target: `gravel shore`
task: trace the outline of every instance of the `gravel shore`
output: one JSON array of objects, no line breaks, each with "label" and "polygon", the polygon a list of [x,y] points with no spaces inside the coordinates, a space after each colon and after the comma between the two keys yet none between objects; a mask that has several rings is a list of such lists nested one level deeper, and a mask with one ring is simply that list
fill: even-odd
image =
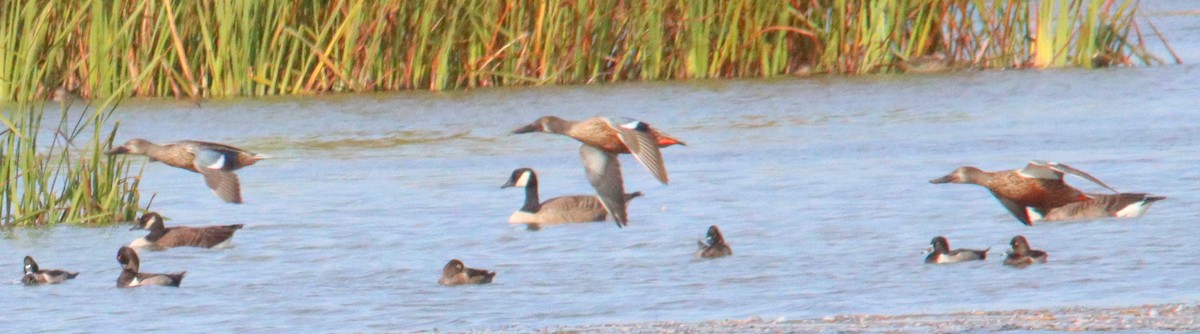
[{"label": "gravel shore", "polygon": [[845,315],[814,319],[783,321],[774,321],[761,319],[727,320],[692,323],[661,322],[554,327],[537,330],[542,333],[785,333],[829,332],[944,333],[971,332],[1034,331],[1077,331],[1200,332],[1200,305],[1190,304],[1163,304],[1131,307],[1105,308],[1073,307],[1043,310],[1019,310],[966,312],[942,314],[896,315]]}]

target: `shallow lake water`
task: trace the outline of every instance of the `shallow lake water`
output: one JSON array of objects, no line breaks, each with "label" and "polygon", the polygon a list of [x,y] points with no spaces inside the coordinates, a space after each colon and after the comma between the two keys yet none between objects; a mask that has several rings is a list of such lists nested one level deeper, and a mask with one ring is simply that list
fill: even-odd
[{"label": "shallow lake water", "polygon": [[[495,89],[442,93],[423,92],[205,101],[200,105],[164,100],[126,101],[113,118],[120,122],[119,141],[137,137],[158,141],[201,139],[227,143],[273,157],[240,171],[245,205],[222,204],[204,185],[201,176],[158,163],[146,164],[141,190],[171,225],[245,224],[229,249],[179,249],[140,252],[144,272],[189,271],[181,288],[116,289],[116,248],[146,234],[123,227],[4,230],[0,261],[11,275],[0,284],[0,328],[15,331],[355,332],[427,329],[514,328],[658,320],[687,321],[755,317],[795,319],[851,313],[896,314],[1068,306],[1115,306],[1200,301],[1200,257],[1194,256],[1200,203],[1200,66],[1187,65],[1121,69],[965,72],[930,75],[893,75]],[[647,193],[630,204],[631,226],[619,229],[612,222],[555,226],[532,232],[505,222],[523,201],[523,191],[500,188],[514,168],[531,167],[539,172],[542,197],[590,193],[573,139],[547,134],[512,135],[508,132],[547,114],[578,120],[598,114],[639,118],[689,144],[663,149],[672,184],[664,187],[627,155],[622,157],[627,189]],[[1169,196],[1143,218],[1021,225],[981,186],[928,184],[963,164],[990,170],[1019,168],[1032,159],[1060,161],[1090,172],[1118,189]],[[948,237],[953,247],[992,248],[988,261],[947,266],[924,266],[921,252],[938,234]],[[436,285],[442,266],[451,258],[498,272],[494,284],[453,288]],[[82,271],[78,279],[56,286],[26,287],[18,284],[21,257],[32,254],[43,267]],[[1019,270],[1000,265],[1008,240],[1019,233],[1050,254],[1050,263]],[[713,223],[720,226],[736,255],[716,260],[695,260],[696,242]],[[1089,192],[1102,189],[1073,177],[1068,182]]]}]

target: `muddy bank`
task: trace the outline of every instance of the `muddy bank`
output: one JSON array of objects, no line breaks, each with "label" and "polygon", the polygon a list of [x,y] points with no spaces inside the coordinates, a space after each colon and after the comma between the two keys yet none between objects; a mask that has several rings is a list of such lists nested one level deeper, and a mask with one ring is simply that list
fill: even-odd
[{"label": "muddy bank", "polygon": [[1139,331],[1200,332],[1200,306],[1193,304],[1163,304],[1113,308],[1095,308],[1077,307],[1043,310],[1019,310],[886,316],[882,315],[846,315],[814,319],[783,321],[760,319],[728,320],[693,323],[660,322],[646,323],[593,325],[587,326],[544,328],[538,331],[544,333],[637,333],[644,332],[667,333],[784,333],[807,332],[847,332],[930,333],[1025,331]]}]

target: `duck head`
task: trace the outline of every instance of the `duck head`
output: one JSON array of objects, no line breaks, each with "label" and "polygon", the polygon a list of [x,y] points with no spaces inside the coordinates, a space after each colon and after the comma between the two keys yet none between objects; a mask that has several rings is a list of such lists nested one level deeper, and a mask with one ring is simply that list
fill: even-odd
[{"label": "duck head", "polygon": [[560,133],[562,132],[564,125],[570,123],[556,116],[543,116],[534,122],[517,128],[512,131],[513,134],[522,134],[532,132],[537,132]]},{"label": "duck head", "polygon": [[938,237],[933,238],[930,243],[931,247],[932,247],[930,251],[934,253],[942,254],[949,253],[949,248],[948,241],[945,237],[941,236],[936,236]]},{"label": "duck head", "polygon": [[707,231],[706,239],[710,245],[721,245],[725,243],[723,236],[716,225],[711,225]]},{"label": "duck head", "polygon": [[26,275],[38,272],[39,268],[37,264],[31,256],[26,256],[24,259],[24,272]]},{"label": "duck head", "polygon": [[978,183],[979,176],[984,174],[984,172],[976,167],[968,166],[964,166],[955,169],[954,171],[940,178],[930,180],[929,182],[934,184],[953,183]]},{"label": "duck head", "polygon": [[465,272],[465,264],[461,260],[457,259],[452,259],[444,266],[443,271],[443,277],[452,277],[461,273]]},{"label": "duck head", "polygon": [[146,149],[154,144],[144,139],[131,139],[122,145],[105,152],[110,155],[123,154],[135,154],[133,155],[145,154]]},{"label": "duck head", "polygon": [[1024,255],[1028,253],[1030,248],[1028,243],[1025,237],[1021,235],[1017,235],[1010,242],[1011,249],[1010,254],[1020,255]]},{"label": "duck head", "polygon": [[131,248],[127,246],[123,246],[118,250],[117,257],[118,263],[122,265],[122,269],[126,271],[138,272],[140,268],[140,261],[136,252]]}]

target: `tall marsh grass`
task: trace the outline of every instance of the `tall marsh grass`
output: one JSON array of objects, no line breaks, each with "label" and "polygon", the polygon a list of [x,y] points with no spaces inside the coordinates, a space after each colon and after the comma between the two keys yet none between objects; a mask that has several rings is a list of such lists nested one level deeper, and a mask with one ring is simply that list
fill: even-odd
[{"label": "tall marsh grass", "polygon": [[[62,104],[57,119],[52,122],[45,118],[45,101],[39,101],[30,106],[21,101],[15,108],[6,110],[0,116],[6,128],[0,135],[0,181],[3,185],[0,195],[0,226],[23,225],[45,225],[65,222],[74,224],[99,225],[132,219],[138,209],[139,195],[137,188],[140,177],[130,177],[130,163],[104,154],[105,148],[111,146],[117,127],[105,127],[106,121],[113,109],[101,110],[89,109],[72,111]],[[45,123],[54,124],[50,131],[42,131]]]},{"label": "tall marsh grass", "polygon": [[[0,95],[10,100],[33,80],[43,93],[62,86],[86,96],[110,96],[121,83],[145,76],[125,94],[141,96],[211,97],[237,95],[309,94],[322,92],[416,89],[438,90],[469,87],[699,78],[764,77],[801,73],[865,73],[905,71],[918,60],[931,59],[956,67],[997,68],[1091,67],[1162,62],[1147,53],[1137,24],[1135,0],[789,0],[534,0],[390,1],[334,0],[251,1],[237,0],[9,0],[0,6],[0,75]],[[47,65],[46,77],[33,78],[18,72],[29,62]],[[43,39],[32,43],[27,36]]]},{"label": "tall marsh grass", "polygon": [[[123,46],[106,44],[98,35],[90,43],[76,44],[82,31],[99,31],[87,26],[86,17],[65,10],[78,10],[61,1],[27,1],[0,3],[0,70],[0,88],[8,101],[0,105],[0,226],[54,224],[63,222],[86,225],[96,225],[131,219],[138,209],[139,195],[137,189],[139,177],[130,177],[130,164],[103,154],[105,148],[111,146],[117,127],[107,125],[115,102],[135,80],[130,78],[99,75],[101,66],[113,66],[109,61],[117,58],[107,54]],[[63,82],[87,82],[89,91],[107,92],[109,98],[81,108],[71,108],[69,95],[62,103],[46,101],[45,96],[52,95]],[[82,50],[73,48],[81,45],[96,50]],[[61,32],[62,26],[73,27]]]}]

